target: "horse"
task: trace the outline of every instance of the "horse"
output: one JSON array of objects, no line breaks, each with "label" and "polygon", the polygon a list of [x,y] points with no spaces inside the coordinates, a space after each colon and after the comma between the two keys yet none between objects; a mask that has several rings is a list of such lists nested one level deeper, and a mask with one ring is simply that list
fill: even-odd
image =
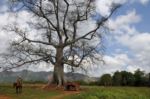
[{"label": "horse", "polygon": [[16,89],[16,94],[22,93],[22,83],[21,79],[17,79],[17,81],[13,83],[13,87]]}]

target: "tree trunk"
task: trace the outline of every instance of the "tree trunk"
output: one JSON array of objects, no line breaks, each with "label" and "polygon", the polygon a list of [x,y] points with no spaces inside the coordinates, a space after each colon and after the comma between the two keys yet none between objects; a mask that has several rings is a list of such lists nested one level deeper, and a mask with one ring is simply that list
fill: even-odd
[{"label": "tree trunk", "polygon": [[63,86],[64,84],[64,70],[63,57],[63,48],[57,48],[56,51],[57,49],[56,56],[56,62],[54,67],[53,78],[53,83],[57,84],[59,86]]},{"label": "tree trunk", "polygon": [[64,67],[65,66],[61,65],[56,66],[55,64],[53,75],[53,83],[57,84],[59,86],[63,86],[64,84]]}]

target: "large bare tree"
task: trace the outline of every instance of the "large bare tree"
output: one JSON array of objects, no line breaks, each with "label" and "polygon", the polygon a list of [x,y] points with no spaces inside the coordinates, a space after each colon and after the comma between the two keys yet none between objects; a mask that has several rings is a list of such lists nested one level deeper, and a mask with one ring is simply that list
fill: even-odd
[{"label": "large bare tree", "polygon": [[[53,78],[53,82],[60,86],[64,84],[64,65],[70,66],[73,70],[74,67],[81,67],[85,66],[88,61],[92,61],[97,59],[102,61],[101,51],[102,44],[101,39],[102,41],[102,33],[98,30],[103,27],[105,23],[119,6],[117,4],[113,4],[110,8],[110,14],[106,16],[100,16],[96,11],[95,0],[12,0],[15,5],[12,7],[12,11],[15,9],[20,9],[15,12],[18,13],[21,11],[25,11],[29,12],[34,20],[27,22],[28,28],[21,28],[18,24],[13,24],[6,29],[18,35],[16,39],[11,43],[11,47],[9,49],[9,53],[5,54],[4,58],[6,63],[5,65],[5,69],[10,69],[23,66],[23,65],[27,65],[31,63],[37,64],[43,62],[49,63],[50,66],[54,66]],[[32,33],[36,34],[36,37],[30,36]],[[96,55],[100,55],[101,57],[97,58]]]}]

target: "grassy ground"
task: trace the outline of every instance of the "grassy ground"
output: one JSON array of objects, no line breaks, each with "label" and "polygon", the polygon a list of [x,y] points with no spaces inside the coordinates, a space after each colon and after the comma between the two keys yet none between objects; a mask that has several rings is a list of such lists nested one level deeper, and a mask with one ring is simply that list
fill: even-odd
[{"label": "grassy ground", "polygon": [[[15,89],[12,88],[12,86],[4,85],[0,85],[0,95],[0,99],[150,99],[150,88],[142,87],[106,87],[90,86],[82,87],[82,90],[79,92],[67,92],[56,90],[44,90],[40,87],[42,87],[42,85],[36,86],[25,86],[23,89],[23,93],[19,95],[16,95],[15,93]],[[9,97],[7,98],[1,98],[2,97]]]},{"label": "grassy ground", "polygon": [[85,87],[87,88],[86,91],[83,92],[77,95],[73,95],[65,97],[64,99],[150,99],[150,88],[140,87],[98,87],[94,86],[96,87]]},{"label": "grassy ground", "polygon": [[27,86],[23,88],[23,92],[22,93],[18,95],[15,93],[15,89],[11,86],[0,86],[0,96],[10,97],[7,99],[52,99],[50,98],[56,96],[60,94],[60,92],[56,90],[54,91],[43,90],[41,87]]}]

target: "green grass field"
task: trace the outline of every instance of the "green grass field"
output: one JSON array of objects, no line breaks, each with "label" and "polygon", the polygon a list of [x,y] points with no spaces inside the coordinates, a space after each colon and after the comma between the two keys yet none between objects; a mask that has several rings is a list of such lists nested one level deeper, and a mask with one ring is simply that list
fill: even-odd
[{"label": "green grass field", "polygon": [[69,96],[65,97],[65,99],[150,99],[150,88],[140,87],[98,87],[94,86],[96,87],[88,87],[88,89],[84,92],[81,93],[81,94]]},{"label": "green grass field", "polygon": [[[55,97],[58,99],[150,99],[150,88],[142,87],[108,87],[90,86],[82,87],[80,93],[74,94],[69,94],[65,95],[64,96],[63,91],[55,90],[44,90],[40,87],[26,86],[27,87],[23,88],[23,93],[19,95],[17,95],[15,94],[15,90],[11,87],[13,86],[3,85],[3,86],[1,85],[0,87],[0,99],[3,99],[1,96],[7,96],[8,98],[9,99],[57,99]],[[61,97],[57,97],[58,96],[62,96]]]},{"label": "green grass field", "polygon": [[35,87],[31,86],[33,87],[29,86],[23,87],[23,92],[22,93],[18,95],[15,93],[15,89],[11,86],[10,85],[8,86],[4,85],[6,86],[2,86],[1,84],[0,89],[0,96],[3,95],[1,96],[6,96],[10,98],[11,99],[51,99],[51,97],[56,96],[60,94],[60,92],[56,90],[54,91],[50,91],[44,90],[40,87]]}]

